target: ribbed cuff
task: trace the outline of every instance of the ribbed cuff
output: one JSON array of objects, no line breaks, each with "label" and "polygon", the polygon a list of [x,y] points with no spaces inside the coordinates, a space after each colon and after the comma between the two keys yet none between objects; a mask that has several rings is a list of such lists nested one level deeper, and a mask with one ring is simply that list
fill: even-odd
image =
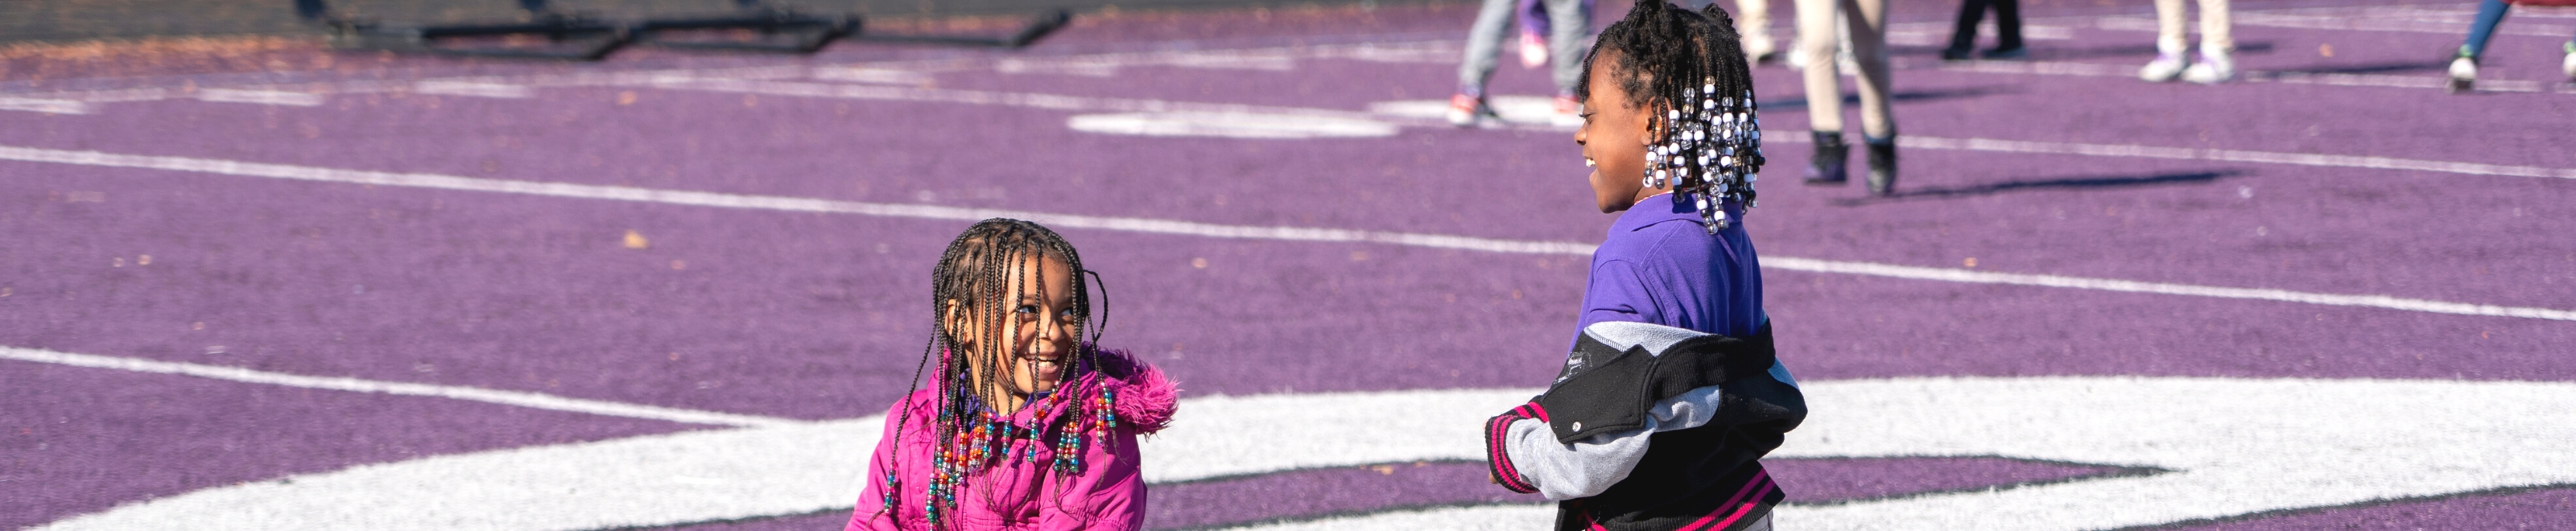
[{"label": "ribbed cuff", "polygon": [[1544,422],[1545,412],[1537,403],[1533,402],[1515,408],[1509,412],[1490,418],[1487,424],[1485,436],[1489,454],[1489,471],[1505,488],[1518,493],[1536,493],[1538,488],[1517,472],[1506,449],[1511,423],[1526,419],[1537,419]]}]

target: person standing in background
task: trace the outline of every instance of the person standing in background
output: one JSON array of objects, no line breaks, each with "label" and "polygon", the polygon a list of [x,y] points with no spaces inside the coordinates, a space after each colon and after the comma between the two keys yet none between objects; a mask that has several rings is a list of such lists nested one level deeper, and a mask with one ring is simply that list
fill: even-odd
[{"label": "person standing in background", "polygon": [[1896,176],[1896,126],[1890,107],[1890,68],[1886,45],[1886,0],[1797,0],[1798,51],[1811,63],[1802,69],[1814,151],[1803,177],[1809,185],[1842,185],[1847,183],[1848,144],[1844,141],[1839,72],[1829,59],[1837,53],[1836,23],[1840,14],[1848,36],[1859,79],[1857,89],[1867,157],[1869,193],[1882,196],[1892,193]]},{"label": "person standing in background", "polygon": [[1949,46],[1942,53],[1942,58],[1947,61],[1969,60],[1977,35],[1977,28],[1989,4],[1996,13],[1997,45],[1983,54],[1985,59],[2023,59],[2029,56],[2024,48],[2021,31],[2021,18],[2018,13],[2017,0],[1963,0]]},{"label": "person standing in background", "polygon": [[[1776,58],[1780,50],[1770,32],[1769,5],[1768,0],[1735,0],[1734,26],[1740,37],[1740,45],[1747,58],[1748,63],[1759,63]],[[1712,0],[1681,0],[1677,4],[1689,10],[1697,11],[1712,3]]]},{"label": "person standing in background", "polygon": [[[1498,62],[1506,32],[1520,6],[1518,0],[1485,0],[1471,27],[1459,71],[1459,89],[1452,99],[1447,119],[1453,126],[1468,127],[1495,116],[1487,100],[1485,90]],[[1581,81],[1583,56],[1588,50],[1584,39],[1591,30],[1590,7],[1585,0],[1537,0],[1548,15],[1545,49],[1553,66],[1551,73],[1557,91],[1554,101],[1555,121],[1563,125],[1578,122],[1579,103],[1574,99],[1574,86]],[[1524,50],[1525,61],[1534,53]]]},{"label": "person standing in background", "polygon": [[2155,0],[2159,29],[2157,44],[2160,56],[2140,70],[2141,79],[2151,82],[2167,82],[2179,78],[2193,83],[2212,84],[2226,81],[2233,78],[2231,27],[2228,0],[2199,0],[2201,23],[2201,62],[2188,64],[2185,53],[2188,49],[2184,0]]},{"label": "person standing in background", "polygon": [[[2447,86],[2452,93],[2466,92],[2473,88],[2483,52],[2511,6],[2504,0],[2484,0],[2457,56],[2448,67],[2449,80]],[[2563,45],[2562,71],[2570,82],[2576,82],[2576,39]],[[2524,1],[2520,3],[2540,5],[2576,5],[2576,1],[2562,0],[2553,2]]]}]

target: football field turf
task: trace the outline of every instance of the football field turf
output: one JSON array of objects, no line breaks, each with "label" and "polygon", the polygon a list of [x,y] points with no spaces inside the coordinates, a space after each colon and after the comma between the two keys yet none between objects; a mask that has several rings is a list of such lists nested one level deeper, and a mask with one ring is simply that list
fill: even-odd
[{"label": "football field turf", "polygon": [[[256,50],[192,63],[115,47],[93,62],[16,57],[0,75],[0,393],[0,528],[834,529],[847,519],[883,411],[906,390],[928,334],[928,271],[950,237],[985,216],[1032,218],[1063,232],[1102,276],[1109,322],[1103,343],[1160,364],[1186,389],[1174,427],[1145,444],[1150,529],[1543,529],[1553,508],[1485,483],[1479,422],[1531,396],[1562,364],[1590,252],[1613,218],[1594,211],[1570,129],[1546,122],[1544,73],[1506,63],[1494,84],[1505,123],[1461,130],[1442,121],[1472,4],[1088,14],[1040,45],[1012,52],[842,43],[812,58],[636,50],[599,63],[496,61],[328,51],[316,40],[260,40]],[[1903,174],[1894,197],[1799,185],[1808,122],[1796,70],[1756,67],[1769,164],[1749,218],[1783,361],[1802,383],[1813,413],[1767,463],[1791,501],[1775,517],[1782,529],[2549,529],[2576,519],[2576,92],[2556,69],[2576,10],[2519,10],[2493,43],[2479,92],[2446,95],[2440,74],[2473,2],[2239,2],[2240,81],[2216,86],[2141,83],[2133,72],[2153,55],[2154,15],[2143,2],[2027,5],[2031,61],[1939,62],[1953,3],[1900,4],[1891,16]],[[1627,9],[1606,1],[1596,26]],[[1772,10],[1785,38],[1792,8]]]}]

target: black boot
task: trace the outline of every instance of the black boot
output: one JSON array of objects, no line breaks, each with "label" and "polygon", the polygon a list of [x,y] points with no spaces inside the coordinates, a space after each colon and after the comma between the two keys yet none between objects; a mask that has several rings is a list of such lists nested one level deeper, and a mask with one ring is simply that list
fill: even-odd
[{"label": "black boot", "polygon": [[1848,146],[1839,132],[1815,131],[1813,135],[1814,152],[1809,165],[1804,172],[1804,182],[1811,185],[1842,185],[1847,183],[1847,167]]},{"label": "black boot", "polygon": [[1868,180],[1867,184],[1871,195],[1886,196],[1893,194],[1893,186],[1897,177],[1896,141],[1893,135],[1886,138],[1871,138],[1863,135],[1867,150]]}]

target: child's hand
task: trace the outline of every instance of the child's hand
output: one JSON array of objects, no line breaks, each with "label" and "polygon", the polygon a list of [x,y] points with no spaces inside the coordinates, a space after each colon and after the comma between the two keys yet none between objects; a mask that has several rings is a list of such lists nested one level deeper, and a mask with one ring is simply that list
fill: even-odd
[{"label": "child's hand", "polygon": [[1489,483],[1499,485],[1500,483],[1499,476],[1493,471],[1489,470]]}]

